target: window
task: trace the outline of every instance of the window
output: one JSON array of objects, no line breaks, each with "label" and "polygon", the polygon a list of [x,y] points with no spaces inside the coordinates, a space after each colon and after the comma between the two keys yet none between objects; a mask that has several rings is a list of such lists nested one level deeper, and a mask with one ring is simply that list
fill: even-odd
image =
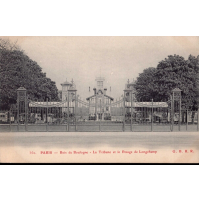
[{"label": "window", "polygon": [[99,81],[97,82],[99,87],[103,87],[103,81]]}]

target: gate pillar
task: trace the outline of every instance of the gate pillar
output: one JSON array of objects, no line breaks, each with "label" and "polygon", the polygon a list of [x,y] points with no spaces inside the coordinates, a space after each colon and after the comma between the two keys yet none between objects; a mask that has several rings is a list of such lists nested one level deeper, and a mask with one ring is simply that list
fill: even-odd
[{"label": "gate pillar", "polygon": [[127,107],[128,109],[128,105],[131,105],[130,112],[131,117],[130,126],[130,131],[132,131],[132,95],[133,91],[130,86],[129,81],[128,79],[128,84],[126,84],[124,92],[123,103],[123,108],[124,106],[123,110],[123,114],[124,112],[123,117],[123,131],[125,131],[125,120],[127,115],[128,117],[127,113],[126,106],[125,102],[129,102],[131,104],[128,104]]},{"label": "gate pillar", "polygon": [[19,125],[20,121],[23,122],[24,122],[25,126],[25,130],[27,130],[27,90],[23,87],[21,87],[17,89],[17,115],[18,129],[19,132]]},{"label": "gate pillar", "polygon": [[[77,112],[76,107],[77,107],[76,100],[77,102],[76,97],[76,91],[77,93],[76,87],[72,79],[72,86],[69,87],[68,92],[68,96],[67,100],[68,106],[67,105],[68,109],[68,132],[69,130],[69,126],[70,124],[69,119],[70,121],[69,112],[69,102],[71,102],[71,108],[72,106],[73,101],[75,101],[75,104],[73,104],[75,108],[74,108],[72,116],[73,118],[73,123],[75,123],[75,132],[77,129],[76,123],[77,125],[76,117],[77,119],[76,110]],[[74,114],[74,118],[73,116]]]},{"label": "gate pillar", "polygon": [[[174,125],[175,109],[176,109],[175,106],[175,102],[177,102],[178,103],[177,108],[178,113],[179,111],[178,124],[178,128],[180,132],[181,118],[181,91],[183,91],[178,88],[174,88],[176,89],[172,90],[172,112],[173,110],[172,115],[172,129]],[[173,129],[172,130],[173,132]]]}]

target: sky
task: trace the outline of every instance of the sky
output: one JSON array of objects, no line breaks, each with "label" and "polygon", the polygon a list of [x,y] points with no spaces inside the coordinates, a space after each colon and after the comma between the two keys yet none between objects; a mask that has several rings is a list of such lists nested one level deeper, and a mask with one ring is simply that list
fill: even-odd
[{"label": "sky", "polygon": [[[95,78],[100,76],[105,77],[105,87],[107,87],[107,94],[117,100],[123,93],[123,91],[128,78],[131,82],[139,76],[145,68],[152,67],[157,67],[158,63],[169,55],[179,55],[187,59],[190,54],[194,56],[199,55],[199,37],[144,37],[140,36],[108,37],[99,36],[87,37],[49,37],[37,37],[10,37],[11,41],[17,41],[18,44],[32,60],[36,61],[51,80],[56,82],[57,87],[60,91],[61,87],[60,84],[67,80],[68,81],[74,80],[77,89],[77,93],[83,100],[93,94],[93,89],[96,85]],[[89,93],[89,86],[91,90]]]}]

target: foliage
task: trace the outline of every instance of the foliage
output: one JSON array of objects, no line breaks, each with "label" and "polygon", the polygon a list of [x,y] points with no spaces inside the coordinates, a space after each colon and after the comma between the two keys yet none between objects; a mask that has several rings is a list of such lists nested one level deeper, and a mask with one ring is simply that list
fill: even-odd
[{"label": "foliage", "polygon": [[137,93],[137,98],[147,101],[153,98],[155,102],[156,101],[165,101],[169,99],[173,89],[178,88],[182,90],[182,103],[183,107],[193,109],[197,109],[199,92],[198,82],[199,76],[198,78],[199,68],[199,57],[195,57],[190,55],[187,61],[183,57],[176,55],[170,55],[164,60],[160,61],[155,71],[153,68],[153,73],[150,73],[150,67],[142,72],[137,79],[135,86]]},{"label": "foliage", "polygon": [[27,94],[31,100],[43,99],[43,100],[47,97],[53,100],[58,100],[58,91],[55,82],[51,81],[51,79],[47,78],[45,73],[42,72],[42,68],[34,61],[29,58],[24,52],[14,45],[1,39],[0,42],[0,78],[1,76],[0,83],[0,109],[9,109],[10,104],[15,104],[17,99],[17,95],[16,91],[19,87],[23,87],[27,89]]},{"label": "foliage", "polygon": [[157,69],[153,67],[149,67],[142,72],[144,73],[140,73],[138,78],[137,79],[135,83],[136,97],[137,100],[140,101],[152,101],[150,100],[156,97],[156,92],[154,90],[154,76],[157,70]]},{"label": "foliage", "polygon": [[193,90],[195,94],[195,98],[193,102],[194,108],[199,107],[199,56],[198,54],[197,58],[191,55],[190,55],[188,59],[188,66],[194,70],[194,77],[193,75],[194,81]]}]

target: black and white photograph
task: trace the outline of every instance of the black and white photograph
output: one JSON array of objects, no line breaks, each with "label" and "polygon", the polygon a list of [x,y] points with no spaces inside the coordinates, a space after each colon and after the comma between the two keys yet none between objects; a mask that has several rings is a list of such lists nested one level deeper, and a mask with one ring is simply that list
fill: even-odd
[{"label": "black and white photograph", "polygon": [[0,69],[1,73],[0,86],[0,148],[1,162],[198,162],[199,146],[199,124],[198,115],[199,93],[199,37],[109,37],[98,36],[88,37],[60,37],[0,37]]}]

